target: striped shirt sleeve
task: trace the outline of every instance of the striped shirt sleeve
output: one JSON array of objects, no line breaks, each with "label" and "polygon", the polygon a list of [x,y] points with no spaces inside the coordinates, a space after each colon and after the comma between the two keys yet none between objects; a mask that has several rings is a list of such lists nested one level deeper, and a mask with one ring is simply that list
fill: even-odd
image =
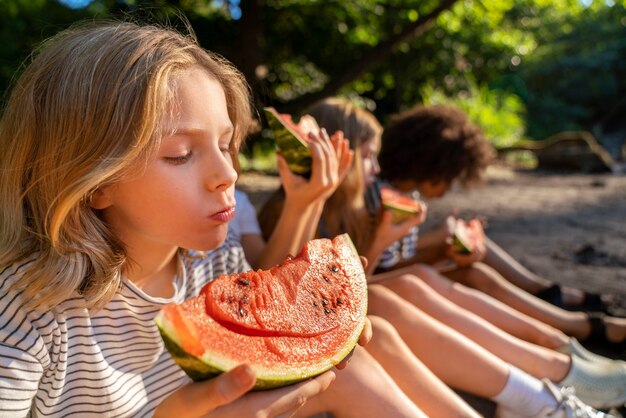
[{"label": "striped shirt sleeve", "polygon": [[0,344],[0,417],[28,417],[33,400],[37,393],[39,381],[43,373],[43,368],[40,362],[35,358],[29,354],[19,349],[2,344]]}]

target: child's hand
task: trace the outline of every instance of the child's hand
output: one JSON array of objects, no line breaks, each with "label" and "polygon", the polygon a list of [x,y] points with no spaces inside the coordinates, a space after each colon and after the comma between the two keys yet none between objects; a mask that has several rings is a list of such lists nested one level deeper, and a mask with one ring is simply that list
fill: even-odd
[{"label": "child's hand", "polygon": [[[371,340],[372,334],[372,329],[370,320],[366,317],[363,330],[359,338],[358,343],[361,346],[365,346]],[[336,365],[337,369],[344,369],[348,364],[353,354],[354,348],[340,363]]]},{"label": "child's hand", "polygon": [[453,236],[454,232],[454,225],[456,225],[456,218],[451,222],[452,228],[452,232],[446,239],[446,256],[455,262],[458,266],[465,267],[469,266],[473,263],[483,261],[487,254],[487,249],[484,236],[484,228],[486,224],[486,219],[482,218],[474,218],[471,222],[478,222],[479,227],[478,232],[481,238],[477,240],[471,253],[467,254],[459,252],[455,245]]},{"label": "child's hand", "polygon": [[302,406],[303,402],[326,390],[335,378],[335,374],[331,370],[316,377],[294,385],[272,390],[257,392],[249,392],[255,382],[255,376],[249,366],[241,365],[212,379],[202,382],[196,382],[185,385],[167,397],[159,406],[155,412],[154,417],[200,418],[198,417],[216,418],[258,416],[274,417],[284,414],[289,417]]},{"label": "child's hand", "polygon": [[341,183],[349,171],[353,157],[353,152],[349,148],[349,142],[344,138],[341,132],[335,133],[331,139],[323,128],[316,134],[309,134],[308,143],[312,156],[312,164],[311,175],[308,180],[291,172],[288,168],[286,162],[282,156],[278,155],[278,167],[287,199],[302,205],[307,205],[319,199],[327,199]]},{"label": "child's hand", "polygon": [[442,243],[448,244],[448,242],[452,239],[457,220],[458,214],[456,210],[450,213],[444,220],[436,231],[437,236],[440,237]]},{"label": "child's hand", "polygon": [[[365,346],[371,340],[372,334],[372,329],[370,320],[366,316],[364,327],[359,338],[358,343],[361,346]],[[339,369],[343,369],[347,366],[354,351],[354,348],[340,363],[335,366]],[[366,269],[368,264],[367,258],[363,256],[359,256],[364,269]]]},{"label": "child's hand", "polygon": [[477,245],[473,252],[466,254],[460,252],[453,247],[455,245],[449,244],[446,249],[446,255],[452,260],[460,267],[466,267],[472,265],[473,263],[482,261],[486,255],[486,249],[485,244]]},{"label": "child's hand", "polygon": [[376,248],[387,248],[393,243],[401,239],[408,234],[412,228],[423,223],[427,215],[427,206],[422,202],[421,204],[422,208],[421,213],[400,223],[394,223],[392,220],[392,213],[388,210],[384,210],[381,218],[377,226],[375,234],[375,244]]}]

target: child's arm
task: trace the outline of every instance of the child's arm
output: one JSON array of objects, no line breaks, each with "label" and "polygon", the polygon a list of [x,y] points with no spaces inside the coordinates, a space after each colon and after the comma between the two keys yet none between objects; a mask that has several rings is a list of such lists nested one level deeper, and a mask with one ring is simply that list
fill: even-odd
[{"label": "child's arm", "polygon": [[313,238],[321,215],[324,203],[344,179],[352,162],[353,152],[349,150],[349,145],[342,135],[334,136],[331,140],[324,131],[318,136],[310,137],[309,144],[313,159],[311,176],[308,180],[291,172],[282,156],[278,155],[278,166],[286,197],[284,204],[275,228],[263,249],[259,253],[253,263],[253,267],[267,269],[283,261],[288,254],[296,254],[305,242]]},{"label": "child's arm", "polygon": [[417,246],[417,255],[411,262],[417,262],[431,264],[439,261],[448,257],[446,252],[449,245],[449,241],[453,234],[456,220],[456,215],[450,214],[444,221],[440,227],[426,232],[420,231],[420,234]]},{"label": "child's arm", "polygon": [[382,217],[375,231],[375,237],[365,255],[368,260],[368,264],[366,272],[369,275],[373,273],[377,266],[383,253],[390,245],[399,240],[410,232],[412,228],[424,222],[427,210],[424,204],[420,215],[408,219],[401,223],[394,224],[392,221],[392,216],[391,212],[387,210],[383,211]]}]

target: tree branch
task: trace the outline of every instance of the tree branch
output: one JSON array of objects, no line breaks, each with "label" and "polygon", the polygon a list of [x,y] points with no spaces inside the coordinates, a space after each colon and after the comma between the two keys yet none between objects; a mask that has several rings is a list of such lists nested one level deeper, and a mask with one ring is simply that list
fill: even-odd
[{"label": "tree branch", "polygon": [[408,26],[401,32],[380,43],[374,47],[361,59],[346,69],[344,73],[332,79],[321,91],[305,94],[285,104],[281,107],[281,111],[292,113],[298,110],[306,107],[321,99],[334,95],[340,88],[359,77],[373,66],[390,56],[401,43],[410,41],[420,36],[432,27],[437,17],[443,12],[450,9],[457,0],[441,0],[438,6],[429,13],[420,17],[413,23]]}]

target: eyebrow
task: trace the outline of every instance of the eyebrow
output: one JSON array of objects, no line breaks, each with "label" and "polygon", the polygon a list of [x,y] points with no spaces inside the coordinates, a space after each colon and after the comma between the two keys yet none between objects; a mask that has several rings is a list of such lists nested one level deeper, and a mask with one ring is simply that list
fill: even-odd
[{"label": "eyebrow", "polygon": [[[167,135],[170,136],[185,135],[192,136],[198,136],[203,134],[207,132],[207,130],[202,128],[190,126],[191,127],[182,127],[172,131],[172,132]],[[228,134],[232,134],[234,131],[234,126],[231,124],[225,125],[219,129],[219,137],[221,137]]]}]

